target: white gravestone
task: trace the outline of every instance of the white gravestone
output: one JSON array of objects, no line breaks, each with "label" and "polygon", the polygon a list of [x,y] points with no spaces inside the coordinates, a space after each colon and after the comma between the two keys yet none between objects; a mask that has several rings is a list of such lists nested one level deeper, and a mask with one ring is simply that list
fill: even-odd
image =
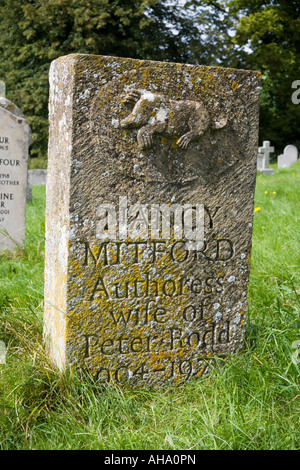
[{"label": "white gravestone", "polygon": [[13,247],[17,244],[22,245],[25,239],[26,199],[28,164],[28,148],[31,142],[31,135],[29,123],[25,118],[20,116],[13,108],[13,103],[11,103],[12,112],[8,110],[8,106],[3,107],[3,104],[10,105],[9,99],[1,98],[0,109],[0,251]]},{"label": "white gravestone", "polygon": [[257,155],[257,170],[260,171],[263,169],[263,154],[259,153]]},{"label": "white gravestone", "polygon": [[6,89],[6,88],[5,81],[4,83],[1,79],[0,81],[0,97],[5,97]]},{"label": "white gravestone", "polygon": [[[0,106],[2,107],[13,114],[22,118],[26,120],[26,118],[22,111],[12,102],[6,98],[5,97],[5,83],[0,81]],[[29,179],[29,176],[27,180],[26,201],[28,202],[32,202],[32,190]],[[28,143],[29,148],[32,143],[33,143],[32,138],[31,129],[30,131]]]},{"label": "white gravestone", "polygon": [[274,153],[275,149],[273,149],[275,148],[270,146],[270,141],[264,141],[262,147],[259,147],[258,152],[257,168],[261,173],[266,174],[274,174],[274,170],[270,168],[269,169],[270,155],[272,153]]},{"label": "white gravestone", "polygon": [[297,162],[298,158],[298,150],[296,146],[292,145],[289,145],[285,147],[283,154],[279,155],[277,160],[278,164],[278,169],[291,167],[290,166]]}]

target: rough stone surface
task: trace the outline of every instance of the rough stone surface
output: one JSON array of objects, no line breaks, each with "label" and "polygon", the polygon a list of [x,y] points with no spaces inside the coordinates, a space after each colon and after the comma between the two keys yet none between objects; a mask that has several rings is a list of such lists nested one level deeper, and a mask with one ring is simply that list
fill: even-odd
[{"label": "rough stone surface", "polygon": [[258,153],[257,156],[257,170],[260,171],[263,169],[263,160],[264,158],[262,154],[260,153]]},{"label": "rough stone surface", "polygon": [[25,219],[26,207],[27,180],[28,158],[28,148],[31,142],[31,133],[29,124],[17,107],[7,99],[1,97],[0,106],[0,208],[0,251],[10,248],[15,247],[16,243],[22,245],[25,238],[25,229],[26,223]]},{"label": "rough stone surface", "polygon": [[[45,336],[51,357],[61,369],[73,363],[85,367],[100,381],[112,381],[133,386],[156,386],[180,383],[208,372],[212,356],[233,354],[243,346],[246,321],[247,289],[249,276],[258,133],[260,74],[248,71],[88,55],[70,55],[52,62],[50,73],[50,123],[46,218],[45,311]],[[104,240],[98,235],[101,227],[109,231],[112,218],[104,219],[99,207],[107,204],[118,209],[121,198],[127,198],[128,206],[139,203],[146,205],[204,205],[204,242],[197,250],[187,249],[184,238],[158,236],[134,240],[126,235]],[[117,222],[120,226],[125,212],[117,211]],[[128,219],[135,223],[134,213],[128,210]]]}]

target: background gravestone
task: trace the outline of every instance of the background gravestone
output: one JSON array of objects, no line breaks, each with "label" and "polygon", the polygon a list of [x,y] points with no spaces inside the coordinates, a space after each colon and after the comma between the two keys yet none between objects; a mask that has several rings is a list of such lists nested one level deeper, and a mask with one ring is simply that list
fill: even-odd
[{"label": "background gravestone", "polygon": [[257,168],[261,173],[266,174],[274,174],[274,170],[270,168],[269,169],[270,159],[270,154],[274,152],[275,151],[274,147],[270,147],[270,141],[264,141],[262,147],[259,147],[258,151]]},{"label": "background gravestone", "polygon": [[28,171],[28,180],[30,184],[34,186],[37,185],[46,185],[47,179],[47,170],[43,169],[34,169]]},{"label": "background gravestone", "polygon": [[257,157],[257,170],[259,171],[263,170],[263,162],[264,158],[263,154],[258,152]]},{"label": "background gravestone", "polygon": [[[46,219],[45,302],[44,324],[46,341],[51,358],[61,369],[73,363],[86,367],[98,380],[153,386],[177,383],[208,372],[211,354],[225,355],[236,352],[243,345],[246,317],[257,151],[260,74],[248,71],[87,55],[70,55],[52,62],[50,72],[50,124],[47,184]],[[157,232],[149,221],[150,208],[164,204],[168,207],[204,204],[204,243],[196,249],[187,248],[186,238],[163,237],[162,224]],[[137,222],[133,209],[138,202],[146,207],[143,217],[138,215],[140,226],[149,223],[151,235],[148,239],[128,237],[125,228]],[[114,223],[118,226],[118,233],[110,233]],[[102,208],[107,207],[105,218]]]},{"label": "background gravestone", "polygon": [[287,168],[297,162],[298,158],[298,150],[296,146],[292,145],[289,145],[285,147],[283,155],[279,155],[277,160],[278,164],[278,169],[283,168]]},{"label": "background gravestone", "polygon": [[32,143],[30,127],[23,114],[15,104],[3,97],[0,97],[0,205],[0,251],[15,246],[15,242],[22,245],[25,239],[26,213],[26,198],[32,197],[28,193],[27,173],[28,171],[28,147]]},{"label": "background gravestone", "polygon": [[[13,114],[22,118],[26,121],[26,118],[23,112],[12,102],[6,98],[5,97],[5,92],[6,88],[4,82],[2,82],[2,87],[0,81],[0,106],[2,107]],[[32,189],[29,181],[27,177],[26,199],[27,202],[32,202]],[[29,147],[33,144],[31,130],[29,125],[29,130],[28,147]]]}]

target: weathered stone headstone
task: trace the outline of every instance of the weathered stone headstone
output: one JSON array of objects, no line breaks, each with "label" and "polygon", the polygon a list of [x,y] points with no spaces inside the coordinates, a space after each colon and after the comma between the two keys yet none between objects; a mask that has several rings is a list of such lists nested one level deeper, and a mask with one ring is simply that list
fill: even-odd
[{"label": "weathered stone headstone", "polygon": [[[22,118],[26,121],[26,118],[23,112],[12,102],[6,98],[5,97],[5,84],[3,81],[3,85],[2,88],[0,83],[0,106],[9,111],[13,114]],[[28,202],[32,202],[32,189],[28,180],[27,178],[26,200]],[[32,141],[32,136],[30,126],[29,128],[28,148],[29,147],[30,147],[33,142]]]},{"label": "weathered stone headstone", "polygon": [[279,155],[277,160],[278,164],[278,169],[291,167],[290,166],[297,162],[298,158],[298,150],[296,146],[292,145],[289,145],[285,147],[283,155]]},{"label": "weathered stone headstone", "polygon": [[46,185],[47,179],[47,170],[43,169],[33,169],[28,171],[28,180],[31,185],[35,186],[42,185]]},{"label": "weathered stone headstone", "polygon": [[6,86],[4,81],[0,80],[0,97],[5,97],[6,95]]},{"label": "weathered stone headstone", "polygon": [[98,380],[129,384],[133,386],[173,384],[199,376],[209,370],[211,356],[235,353],[243,344],[245,331],[257,153],[260,74],[248,71],[86,55],[70,55],[52,62],[50,72],[50,122],[46,217],[45,310],[45,336],[51,357],[61,369],[75,363],[88,369]]},{"label": "weathered stone headstone", "polygon": [[28,193],[27,174],[28,168],[28,149],[31,142],[31,133],[29,124],[23,114],[15,104],[3,97],[0,97],[0,251],[13,247],[17,244],[22,245],[25,239],[26,213],[26,197],[30,196]]},{"label": "weathered stone headstone", "polygon": [[271,147],[269,141],[264,141],[262,147],[259,147],[258,151],[257,168],[261,173],[266,174],[274,174],[274,170],[270,168],[269,169],[270,158],[270,154],[274,152],[275,151],[274,147]]},{"label": "weathered stone headstone", "polygon": [[257,155],[257,170],[259,171],[263,170],[263,164],[264,158],[263,154],[259,153]]}]

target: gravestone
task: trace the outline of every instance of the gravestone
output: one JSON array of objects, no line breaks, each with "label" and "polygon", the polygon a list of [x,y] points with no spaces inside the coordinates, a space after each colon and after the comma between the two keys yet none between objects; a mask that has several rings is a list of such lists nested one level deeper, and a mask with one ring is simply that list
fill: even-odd
[{"label": "gravestone", "polygon": [[[0,106],[2,107],[13,114],[22,118],[26,121],[26,118],[23,112],[12,102],[5,97],[6,88],[5,83],[0,81]],[[27,177],[26,199],[27,202],[32,202],[32,189]],[[29,126],[29,132],[28,146],[29,148],[32,144],[32,136],[30,127]]]},{"label": "gravestone", "polygon": [[28,171],[28,180],[31,185],[36,186],[42,185],[46,185],[47,179],[47,170],[43,169],[33,169]]},{"label": "gravestone", "polygon": [[259,147],[258,151],[257,168],[261,173],[266,174],[274,174],[274,170],[270,168],[269,169],[270,158],[270,154],[274,152],[275,151],[274,147],[271,147],[269,141],[264,141],[262,147]]},{"label": "gravestone", "polygon": [[297,162],[298,158],[298,150],[296,146],[292,145],[289,145],[285,147],[283,155],[279,155],[277,160],[278,164],[278,169],[291,167],[290,166]]},{"label": "gravestone", "polygon": [[233,354],[243,346],[246,321],[247,291],[249,277],[258,131],[260,74],[248,71],[99,56],[73,54],[55,60],[50,67],[49,148],[47,183],[44,334],[50,358],[62,369],[74,364],[84,367],[100,382],[110,381],[137,387],[180,383],[209,372],[212,356]]},{"label": "gravestone", "polygon": [[0,97],[0,201],[0,251],[10,248],[15,247],[16,243],[22,246],[25,239],[26,213],[26,199],[31,197],[30,191],[28,192],[27,174],[28,170],[28,147],[32,143],[30,127],[28,122],[23,114],[16,105],[4,97]]}]

